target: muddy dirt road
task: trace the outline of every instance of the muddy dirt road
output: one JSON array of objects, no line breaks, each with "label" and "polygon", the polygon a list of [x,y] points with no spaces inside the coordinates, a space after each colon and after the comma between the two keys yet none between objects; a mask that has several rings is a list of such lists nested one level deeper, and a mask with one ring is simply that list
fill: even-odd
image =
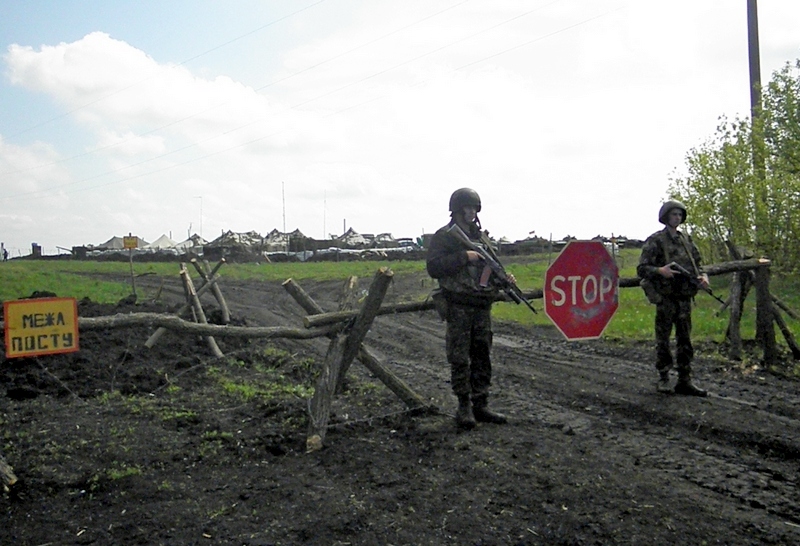
[{"label": "muddy dirt road", "polygon": [[[698,348],[696,381],[716,395],[705,399],[656,394],[651,345],[602,341],[568,343],[554,329],[495,324],[493,406],[510,417],[508,426],[482,425],[470,432],[457,432],[451,422],[455,403],[444,358],[444,325],[432,311],[378,317],[365,341],[378,357],[439,412],[410,415],[401,402],[355,361],[345,393],[336,399],[324,450],[305,454],[306,402],[300,393],[275,400],[242,394],[242,385],[264,385],[264,377],[280,374],[311,386],[312,361],[323,358],[328,340],[262,342],[219,339],[227,359],[213,359],[202,340],[169,334],[150,351],[141,346],[153,328],[87,332],[76,355],[0,362],[0,449],[21,479],[20,487],[1,499],[0,544],[34,545],[51,544],[411,545],[658,544],[800,544],[800,394],[797,383],[726,361],[711,346]],[[225,281],[220,283],[237,325],[301,327],[304,313],[279,284]],[[82,302],[82,316],[174,308],[183,296],[176,277],[165,280],[159,302],[115,307]],[[386,301],[399,301],[431,289],[427,279],[410,277],[394,279]],[[299,283],[324,308],[334,310],[341,283]],[[163,279],[142,279],[141,292],[153,294]],[[275,361],[263,360],[266,345],[283,351]]]}]

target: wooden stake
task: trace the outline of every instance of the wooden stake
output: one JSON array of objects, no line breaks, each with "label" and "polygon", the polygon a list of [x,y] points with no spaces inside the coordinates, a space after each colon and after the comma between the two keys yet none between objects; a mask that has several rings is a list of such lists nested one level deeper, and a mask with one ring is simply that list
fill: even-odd
[{"label": "wooden stake", "polygon": [[[218,271],[225,262],[222,258],[208,275],[208,281],[203,280],[197,291],[197,295],[198,297],[211,288],[212,282],[216,280]],[[148,348],[152,348],[161,336],[166,332],[166,328],[160,326],[147,340],[144,345]],[[191,309],[192,309],[191,303],[187,303],[178,310],[176,314],[179,317]]]},{"label": "wooden stake", "polygon": [[741,323],[743,295],[744,287],[743,278],[741,274],[736,271],[733,275],[729,299],[730,303],[730,314],[726,337],[730,342],[729,359],[740,361],[742,357]]},{"label": "wooden stake", "polygon": [[[217,279],[209,279],[210,267],[208,261],[204,261],[202,267],[195,257],[191,261],[191,262],[203,281],[211,285],[211,291],[219,305],[222,315],[222,320],[223,324],[228,324],[230,321],[230,312],[225,299],[218,285]],[[223,257],[221,261],[225,261]]]},{"label": "wooden stake", "polygon": [[766,366],[772,366],[778,363],[778,355],[774,327],[774,315],[773,311],[774,307],[770,296],[769,287],[770,272],[769,267],[761,267],[756,269],[755,280],[757,310],[756,315],[756,339],[761,342],[763,349],[763,361]]},{"label": "wooden stake", "polygon": [[[181,276],[188,291],[192,306],[198,320],[196,321],[202,324],[208,324],[207,319],[196,291],[187,270],[184,265],[181,269]],[[205,336],[206,341],[213,355],[220,358],[225,355],[220,349],[212,336]]]},{"label": "wooden stake", "polygon": [[[348,311],[353,309],[358,302],[358,296],[357,292],[358,284],[358,277],[354,276],[350,276],[343,284],[339,299],[339,311]],[[335,390],[336,395],[343,393],[346,376],[349,369],[350,362],[343,362],[342,367],[337,376],[337,382]]]}]

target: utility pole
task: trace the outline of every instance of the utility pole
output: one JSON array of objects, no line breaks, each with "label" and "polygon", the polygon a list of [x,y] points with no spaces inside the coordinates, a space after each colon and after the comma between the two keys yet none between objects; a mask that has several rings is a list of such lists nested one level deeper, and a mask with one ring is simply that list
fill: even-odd
[{"label": "utility pole", "polygon": [[757,10],[757,0],[748,0],[747,5],[748,27],[748,41],[749,63],[750,87],[751,111],[751,119],[754,120],[760,116],[761,98],[760,61],[759,40]]},{"label": "utility pole", "polygon": [[764,151],[762,112],[759,39],[757,9],[757,0],[747,0],[748,39],[749,69],[751,112],[751,138],[752,164],[758,188],[754,196],[756,200],[755,207],[755,241],[757,248],[762,246],[762,231],[764,227],[762,224],[765,214],[760,211],[766,202],[765,187],[766,173]]},{"label": "utility pole", "polygon": [[765,179],[765,159],[763,155],[763,130],[760,122],[762,115],[762,103],[760,69],[760,58],[757,10],[757,0],[747,0],[748,37],[749,69],[751,114],[752,154],[753,167],[756,175],[761,181]]}]

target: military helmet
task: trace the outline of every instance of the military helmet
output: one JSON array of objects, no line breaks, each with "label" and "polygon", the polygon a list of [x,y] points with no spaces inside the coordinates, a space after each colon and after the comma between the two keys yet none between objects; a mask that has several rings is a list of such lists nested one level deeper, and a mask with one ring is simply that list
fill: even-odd
[{"label": "military helmet", "polygon": [[459,212],[466,206],[470,205],[475,207],[477,212],[480,212],[481,208],[481,202],[480,197],[475,190],[468,188],[462,188],[457,190],[450,196],[449,207],[450,212]]},{"label": "military helmet", "polygon": [[670,211],[676,208],[682,211],[682,215],[683,217],[681,223],[685,222],[687,217],[687,210],[684,204],[679,201],[675,200],[669,200],[662,205],[659,212],[659,222],[666,225],[667,223],[667,217]]}]

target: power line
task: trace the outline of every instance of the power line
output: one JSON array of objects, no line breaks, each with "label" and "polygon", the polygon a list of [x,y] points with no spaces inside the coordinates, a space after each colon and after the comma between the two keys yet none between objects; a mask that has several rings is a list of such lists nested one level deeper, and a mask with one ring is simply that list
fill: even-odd
[{"label": "power line", "polygon": [[[271,115],[279,114],[302,106],[348,88],[435,53],[476,36],[504,25],[540,9],[540,7],[518,15],[442,46],[340,87],[307,100],[292,105]],[[267,119],[261,118],[225,132],[141,161],[79,180],[56,186],[51,186],[46,189],[3,197],[0,200],[31,196],[89,181],[151,162],[197,146],[227,135]],[[109,186],[159,173],[212,157],[268,139],[285,131],[281,129],[230,147],[157,169],[109,182],[73,190],[68,193],[75,193]],[[547,34],[481,58],[450,71],[455,72],[509,52],[583,25],[621,9],[616,8]],[[356,108],[383,98],[382,96],[340,109],[325,116],[329,117]],[[414,83],[413,86],[420,85],[427,80]],[[548,6],[560,0],[556,0],[542,7]]]},{"label": "power line", "polygon": [[[223,43],[213,47],[201,53],[195,55],[173,66],[173,67],[182,66],[192,61],[218,50],[280,22],[320,4],[328,0],[319,0],[312,4],[263,25],[251,31],[249,31]],[[150,76],[122,88],[116,90],[64,113],[7,136],[10,139],[68,116],[99,102],[139,85],[144,82],[150,80],[154,76]]]},{"label": "power line", "polygon": [[[52,162],[37,165],[23,169],[1,172],[0,176],[25,172],[60,164],[91,155],[98,152],[116,147],[141,137],[155,133],[226,105],[232,101],[226,100],[203,110],[148,131],[136,134],[120,141]],[[273,85],[287,80],[373,44],[388,37],[448,11],[469,1],[464,0],[459,2],[405,26],[391,31],[348,50],[260,87],[253,90],[261,91]],[[326,1],[321,0],[315,3],[269,23],[192,57],[174,66],[181,66],[263,29]],[[152,78],[146,78],[123,88],[115,91],[56,117],[9,136],[11,138],[60,119],[121,92],[136,86]]]}]

